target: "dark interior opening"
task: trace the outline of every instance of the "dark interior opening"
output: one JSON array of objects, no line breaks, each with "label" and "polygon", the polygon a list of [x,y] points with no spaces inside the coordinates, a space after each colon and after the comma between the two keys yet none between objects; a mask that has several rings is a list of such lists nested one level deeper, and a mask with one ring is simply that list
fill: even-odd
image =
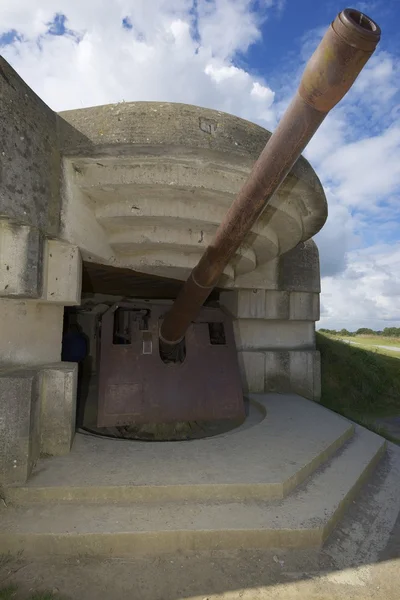
[{"label": "dark interior opening", "polygon": [[113,342],[114,345],[127,345],[132,343],[131,318],[131,311],[119,308],[114,312]]},{"label": "dark interior opening", "polygon": [[368,31],[375,32],[377,28],[375,23],[368,17],[359,11],[353,9],[348,11],[348,15],[351,20],[357,25]]},{"label": "dark interior opening", "polygon": [[208,324],[210,340],[211,345],[226,345],[226,341],[224,324],[221,322],[213,322]]}]

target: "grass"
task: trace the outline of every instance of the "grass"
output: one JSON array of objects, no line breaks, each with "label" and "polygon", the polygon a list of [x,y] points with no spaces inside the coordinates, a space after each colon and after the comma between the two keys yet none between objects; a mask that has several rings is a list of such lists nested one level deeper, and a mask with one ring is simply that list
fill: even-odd
[{"label": "grass", "polygon": [[17,587],[15,586],[9,586],[6,588],[0,589],[0,600],[10,600],[14,599],[17,591]]},{"label": "grass", "polygon": [[[9,586],[0,590],[0,600],[16,600],[16,596],[19,589],[15,586]],[[50,592],[38,592],[25,598],[25,600],[56,600],[57,597],[52,593]]]},{"label": "grass", "polygon": [[390,356],[358,346],[347,344],[330,336],[317,333],[317,346],[321,354],[322,395],[321,404],[383,435],[389,439],[396,440],[381,427],[374,425],[373,420],[380,417],[400,415],[400,353]]}]

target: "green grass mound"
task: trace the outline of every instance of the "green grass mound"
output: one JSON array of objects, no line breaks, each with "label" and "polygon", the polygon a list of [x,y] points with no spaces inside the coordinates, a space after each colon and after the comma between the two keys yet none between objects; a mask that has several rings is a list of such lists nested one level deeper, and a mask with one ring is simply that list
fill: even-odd
[{"label": "green grass mound", "polygon": [[321,402],[324,406],[359,422],[376,417],[400,415],[400,359],[341,342],[317,332],[317,347],[321,354],[322,393]]}]

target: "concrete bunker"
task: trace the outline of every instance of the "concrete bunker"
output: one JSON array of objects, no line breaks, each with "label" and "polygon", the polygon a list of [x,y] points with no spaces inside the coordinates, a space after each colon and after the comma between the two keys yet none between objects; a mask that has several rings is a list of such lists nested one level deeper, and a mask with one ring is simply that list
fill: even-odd
[{"label": "concrete bunker", "polygon": [[[1,546],[11,552],[66,554],[89,551],[114,556],[185,549],[321,546],[365,479],[385,453],[385,440],[316,404],[320,394],[320,366],[315,344],[315,322],[319,317],[319,256],[312,238],[324,224],[328,212],[323,189],[311,166],[298,154],[332,107],[346,92],[380,40],[380,28],[356,10],[345,10],[336,18],[307,67],[297,94],[275,136],[254,124],[220,112],[187,105],[163,103],[124,103],[56,114],[40,101],[4,60],[0,58],[0,133],[2,137],[0,196],[0,426]],[[201,384],[226,421],[243,411],[243,395],[255,393],[260,414],[252,415],[237,430],[187,444],[129,444],[75,434],[81,413],[88,410],[77,395],[84,396],[76,361],[61,361],[64,316],[73,317],[93,343],[88,347],[93,358],[86,381],[88,389],[95,386],[94,370],[99,380],[97,426],[121,426],[146,423],[158,421],[157,383],[162,391],[161,412],[176,407],[168,394],[181,383],[187,386],[173,420],[187,416],[187,389],[198,398]],[[183,315],[179,329],[171,326],[185,302],[168,311],[168,285],[181,287],[199,287],[196,300]],[[239,223],[242,235],[223,248],[219,225],[229,207],[231,234]],[[207,345],[204,363],[179,379],[170,373],[183,373],[195,346]],[[159,339],[181,355],[159,354]],[[217,297],[201,306],[217,283]],[[225,360],[225,382],[215,371]],[[208,260],[219,246],[219,263]],[[250,219],[241,209],[253,202]],[[123,366],[124,380],[112,380]],[[282,152],[282,132],[289,152]],[[245,193],[255,183],[257,193]],[[146,388],[147,373],[154,375]],[[172,422],[163,417],[156,425]],[[326,63],[326,50],[334,59]]]},{"label": "concrete bunker", "polygon": [[[117,104],[56,114],[46,106],[2,59],[4,98],[2,105],[2,137],[5,141],[3,161],[8,161],[1,184],[0,238],[1,242],[0,316],[1,322],[1,402],[0,471],[3,484],[25,483],[40,455],[68,454],[76,432],[78,364],[61,361],[64,310],[78,313],[83,329],[93,335],[93,316],[105,300],[106,307],[127,298],[137,301],[171,302],[210,242],[217,228],[271,134],[259,126],[221,112],[180,104],[145,102]],[[224,270],[214,295],[209,297],[209,310],[222,310],[232,322],[236,357],[240,372],[240,394],[290,391],[318,401],[320,393],[319,355],[315,348],[315,322],[319,317],[320,282],[318,252],[312,237],[322,226],[327,214],[325,195],[315,172],[301,156],[265,212]],[[97,352],[95,342],[89,352]]]}]

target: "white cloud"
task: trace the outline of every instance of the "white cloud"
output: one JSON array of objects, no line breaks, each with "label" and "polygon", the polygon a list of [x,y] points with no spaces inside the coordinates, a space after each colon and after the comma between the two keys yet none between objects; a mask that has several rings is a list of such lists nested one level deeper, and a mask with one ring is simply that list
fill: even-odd
[{"label": "white cloud", "polygon": [[321,327],[339,329],[343,327],[353,330],[363,327],[368,327],[377,330],[397,324],[400,320],[400,304],[398,300],[400,293],[400,242],[390,245],[379,245],[360,250],[351,251],[348,255],[348,265],[344,272],[335,277],[325,277],[322,283],[323,305],[324,309],[320,323]]},{"label": "white cloud", "polygon": [[345,205],[356,206],[362,204],[364,209],[368,210],[368,201],[372,200],[373,204],[399,188],[400,184],[400,126],[393,125],[379,135],[368,138],[364,137],[356,142],[342,145],[323,160],[320,166],[321,174],[324,179],[337,182],[336,189],[338,195]]},{"label": "white cloud", "polygon": [[[272,117],[268,110],[273,101],[273,93],[266,84],[232,63],[234,52],[243,51],[260,36],[259,24],[266,14],[253,11],[254,3],[249,0],[200,0],[196,3],[189,0],[115,0],[111,3],[102,3],[92,0],[17,0],[13,3],[0,4],[0,25],[2,33],[15,29],[23,38],[3,48],[3,54],[31,87],[55,110],[60,110],[121,101],[146,100],[158,100],[193,103],[234,113],[270,126]],[[65,36],[45,35],[57,12],[67,17]],[[272,0],[263,0],[264,12],[273,4]],[[128,18],[131,29],[122,28],[123,18]]]}]

